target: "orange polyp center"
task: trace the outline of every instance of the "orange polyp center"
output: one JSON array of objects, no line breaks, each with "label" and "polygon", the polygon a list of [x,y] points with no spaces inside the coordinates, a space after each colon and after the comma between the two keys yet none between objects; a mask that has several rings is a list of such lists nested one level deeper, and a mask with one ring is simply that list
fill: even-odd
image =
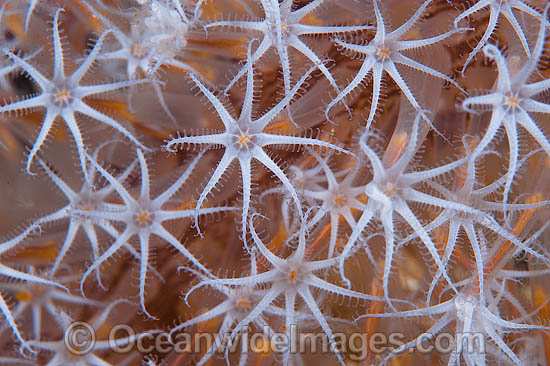
[{"label": "orange polyp center", "polygon": [[246,309],[250,308],[250,301],[246,298],[239,298],[237,302],[237,307],[241,309]]},{"label": "orange polyp center", "polygon": [[381,48],[380,50],[379,48],[377,55],[380,60],[384,60],[390,57],[390,53],[389,49],[385,48]]},{"label": "orange polyp center", "polygon": [[297,278],[297,272],[294,270],[292,270],[289,274],[289,280],[293,282],[295,282]]},{"label": "orange polyp center", "polygon": [[150,213],[146,211],[144,211],[139,215],[137,217],[137,222],[141,225],[149,224],[151,221],[152,217]]},{"label": "orange polyp center", "polygon": [[250,137],[247,133],[243,133],[240,137],[238,141],[239,144],[243,146],[247,145],[250,141]]},{"label": "orange polyp center", "polygon": [[146,53],[143,46],[141,44],[137,44],[132,48],[132,52],[134,56],[141,59],[141,58],[145,57]]},{"label": "orange polyp center", "polygon": [[58,103],[69,103],[70,99],[70,94],[65,90],[62,91],[55,94],[55,101]]},{"label": "orange polyp center", "polygon": [[25,291],[21,291],[16,294],[16,299],[21,302],[28,302],[32,300],[32,294],[29,292]]},{"label": "orange polyp center", "polygon": [[338,194],[333,200],[334,205],[339,207],[343,206],[347,203],[347,199],[346,198],[343,194]]},{"label": "orange polyp center", "polygon": [[287,33],[289,28],[287,24],[286,23],[282,23],[281,25],[282,31],[283,33]]},{"label": "orange polyp center", "polygon": [[394,184],[388,183],[384,191],[384,194],[389,197],[393,196],[397,192],[397,188]]},{"label": "orange polyp center", "polygon": [[506,104],[510,107],[515,108],[519,107],[520,100],[519,98],[515,96],[511,96],[506,98]]}]

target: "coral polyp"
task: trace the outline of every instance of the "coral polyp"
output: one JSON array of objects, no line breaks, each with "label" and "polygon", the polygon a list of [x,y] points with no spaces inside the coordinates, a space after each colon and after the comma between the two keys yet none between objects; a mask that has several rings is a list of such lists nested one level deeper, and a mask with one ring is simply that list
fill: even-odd
[{"label": "coral polyp", "polygon": [[546,0],[60,0],[0,0],[0,360],[0,364],[61,366],[298,365],[550,365],[550,117],[549,8]]}]

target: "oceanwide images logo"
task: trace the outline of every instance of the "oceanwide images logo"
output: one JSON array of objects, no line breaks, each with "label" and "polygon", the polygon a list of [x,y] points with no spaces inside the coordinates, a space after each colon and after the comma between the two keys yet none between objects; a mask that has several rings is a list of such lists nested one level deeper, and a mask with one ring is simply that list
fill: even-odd
[{"label": "oceanwide images logo", "polygon": [[[275,332],[267,326],[261,331],[252,332],[247,326],[235,335],[229,332],[224,334],[212,333],[191,333],[185,332],[169,333],[158,330],[137,333],[130,325],[118,324],[110,330],[107,342],[111,351],[124,354],[136,351],[145,354],[153,352],[164,354],[172,352],[202,354],[206,351],[212,353],[268,354],[273,353],[283,354],[287,353],[296,354],[325,354],[337,352],[344,353],[353,361],[365,360],[370,353],[383,354],[405,351],[406,337],[403,333],[337,333],[333,333],[333,343],[325,333],[298,333],[296,324],[291,325],[290,332]],[[482,333],[443,333],[436,335],[425,333],[416,338],[415,347],[407,347],[406,352],[426,354],[434,352],[444,353],[485,353],[486,338]],[[90,324],[83,322],[74,322],[66,330],[64,338],[65,345],[70,352],[76,355],[83,355],[93,352],[96,344],[95,330]]]},{"label": "oceanwide images logo", "polygon": [[74,322],[69,325],[65,331],[64,336],[64,342],[67,349],[72,353],[76,355],[84,355],[90,353],[93,349],[95,345],[96,341],[95,331],[93,327],[88,323],[84,322]]}]

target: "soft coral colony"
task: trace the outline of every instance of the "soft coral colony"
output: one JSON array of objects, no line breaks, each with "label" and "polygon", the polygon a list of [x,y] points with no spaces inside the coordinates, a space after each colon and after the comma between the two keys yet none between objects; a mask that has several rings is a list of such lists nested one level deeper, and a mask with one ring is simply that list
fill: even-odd
[{"label": "soft coral colony", "polygon": [[[460,1],[442,0],[123,0],[4,0],[0,7],[1,164],[2,168],[0,270],[0,364],[63,365],[311,364],[355,364],[550,365],[549,209],[550,203],[549,76],[547,39],[549,6],[545,1],[495,0]],[[106,337],[116,323],[130,325],[135,333],[117,335],[117,345],[131,345],[151,328],[149,335],[170,334],[173,345],[116,353]],[[86,353],[68,349],[64,332],[74,322],[87,322],[97,334],[97,342]],[[293,338],[311,332],[325,340],[326,353],[312,346],[292,350]],[[211,334],[213,344],[193,343],[190,348],[173,347],[180,334]],[[245,342],[244,333],[263,336],[263,346],[232,348],[231,343]]]}]

